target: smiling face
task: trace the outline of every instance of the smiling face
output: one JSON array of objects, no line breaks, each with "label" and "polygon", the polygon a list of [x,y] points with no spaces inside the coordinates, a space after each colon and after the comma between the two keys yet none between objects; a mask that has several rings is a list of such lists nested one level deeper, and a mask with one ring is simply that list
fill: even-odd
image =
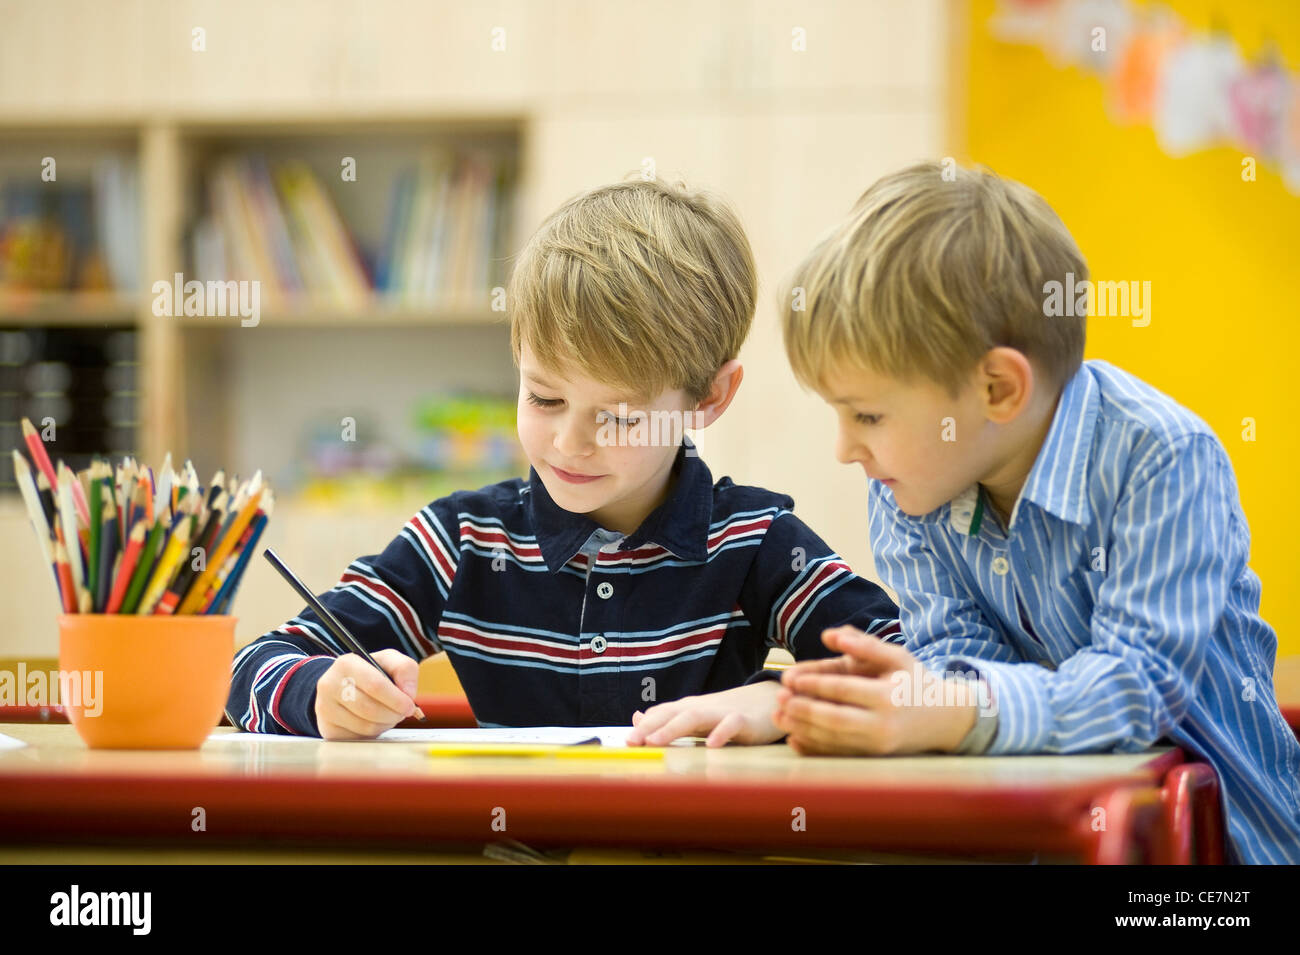
[{"label": "smiling face", "polygon": [[975,380],[966,383],[955,397],[930,380],[901,381],[868,369],[832,369],[824,375],[821,396],[837,411],[838,421],[835,455],[842,464],[859,463],[869,478],[879,480],[892,490],[898,508],[916,517],[937,509],[997,468],[999,458],[997,426],[987,419]]},{"label": "smiling face", "polygon": [[[623,427],[629,436],[648,414],[658,411],[681,414],[692,409],[683,390],[666,391],[651,400],[642,400],[572,372],[570,378],[540,367],[526,343],[520,349],[520,388],[517,419],[518,434],[526,456],[557,505],[569,511],[586,515],[605,527],[629,536],[671,492],[671,470],[680,444],[673,442],[643,445],[609,440]],[[655,429],[642,427],[641,433],[653,433]]]}]

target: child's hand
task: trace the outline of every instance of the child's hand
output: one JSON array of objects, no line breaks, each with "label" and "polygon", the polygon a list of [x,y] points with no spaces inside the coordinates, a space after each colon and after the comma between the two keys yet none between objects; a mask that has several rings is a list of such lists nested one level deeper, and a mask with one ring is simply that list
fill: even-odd
[{"label": "child's hand", "polygon": [[785,671],[773,723],[789,735],[788,744],[802,754],[893,754],[954,750],[974,724],[978,713],[976,683],[957,680],[945,681],[942,675],[928,670],[906,649],[847,626],[824,631],[822,640],[829,648],[844,651],[841,657],[796,664]]},{"label": "child's hand", "polygon": [[771,721],[779,686],[775,681],[767,681],[704,695],[687,697],[652,707],[645,712],[637,711],[632,718],[634,727],[626,739],[629,745],[663,746],[680,737],[707,735],[706,746],[719,747],[730,741],[745,744],[760,744],[774,742],[786,734]]},{"label": "child's hand", "polygon": [[370,655],[396,681],[396,685],[359,656],[351,653],[338,657],[317,682],[315,712],[321,737],[328,740],[361,739],[376,737],[413,713],[415,709],[414,697],[418,682],[418,664],[410,657],[396,650],[384,649]]}]

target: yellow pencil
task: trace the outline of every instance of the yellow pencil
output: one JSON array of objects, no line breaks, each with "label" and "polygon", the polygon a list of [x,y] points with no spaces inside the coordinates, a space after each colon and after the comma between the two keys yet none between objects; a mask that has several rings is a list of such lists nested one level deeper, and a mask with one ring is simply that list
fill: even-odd
[{"label": "yellow pencil", "polygon": [[259,470],[250,481],[248,499],[217,546],[215,553],[208,558],[204,570],[190,587],[184,599],[176,610],[176,614],[187,614],[196,612],[202,601],[212,580],[219,571],[226,558],[237,543],[256,512],[263,492],[261,472]]},{"label": "yellow pencil", "polygon": [[162,555],[159,559],[145,589],[144,595],[137,607],[137,615],[151,614],[157,602],[161,598],[187,551],[192,528],[193,517],[187,516],[180,519],[180,525],[171,536]]},{"label": "yellow pencil", "polygon": [[663,759],[663,750],[659,748],[630,747],[624,748],[593,745],[580,745],[560,746],[544,744],[487,744],[435,743],[429,745],[428,754],[434,756],[490,756],[494,757],[511,756],[605,759]]}]

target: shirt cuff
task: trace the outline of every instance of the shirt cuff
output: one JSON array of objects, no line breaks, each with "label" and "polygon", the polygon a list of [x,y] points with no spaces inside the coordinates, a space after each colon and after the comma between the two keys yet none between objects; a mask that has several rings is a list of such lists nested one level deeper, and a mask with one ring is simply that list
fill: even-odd
[{"label": "shirt cuff", "polygon": [[954,750],[953,754],[973,755],[984,754],[990,747],[996,735],[998,726],[998,717],[996,712],[980,708],[974,725]]},{"label": "shirt cuff", "polygon": [[315,714],[317,682],[334,663],[335,658],[321,655],[302,657],[281,680],[271,698],[270,715],[275,722],[285,727],[293,734],[307,736],[320,736]]},{"label": "shirt cuff", "polygon": [[[977,674],[986,684],[988,691],[987,711],[994,720],[994,734],[984,752],[988,754],[1035,753],[1046,752],[1052,735],[1049,701],[1042,677],[1045,669],[1037,664],[991,661],[974,658],[954,657],[943,661],[947,668],[962,667]],[[986,711],[981,707],[981,719]]]}]

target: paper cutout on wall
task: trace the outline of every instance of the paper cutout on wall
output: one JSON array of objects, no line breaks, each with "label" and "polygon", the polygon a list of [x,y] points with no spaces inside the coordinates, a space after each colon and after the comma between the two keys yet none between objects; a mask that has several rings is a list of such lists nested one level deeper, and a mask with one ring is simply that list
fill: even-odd
[{"label": "paper cutout on wall", "polygon": [[1001,0],[989,28],[1001,41],[1039,46],[1057,66],[1076,66],[1100,74],[1106,83],[1108,107],[1118,123],[1153,125],[1160,148],[1174,158],[1226,144],[1264,164],[1277,166],[1289,191],[1300,195],[1300,77],[1284,69],[1272,52],[1255,62],[1247,62],[1227,32],[1193,32],[1172,12],[1161,6],[1138,7],[1128,0]]}]

